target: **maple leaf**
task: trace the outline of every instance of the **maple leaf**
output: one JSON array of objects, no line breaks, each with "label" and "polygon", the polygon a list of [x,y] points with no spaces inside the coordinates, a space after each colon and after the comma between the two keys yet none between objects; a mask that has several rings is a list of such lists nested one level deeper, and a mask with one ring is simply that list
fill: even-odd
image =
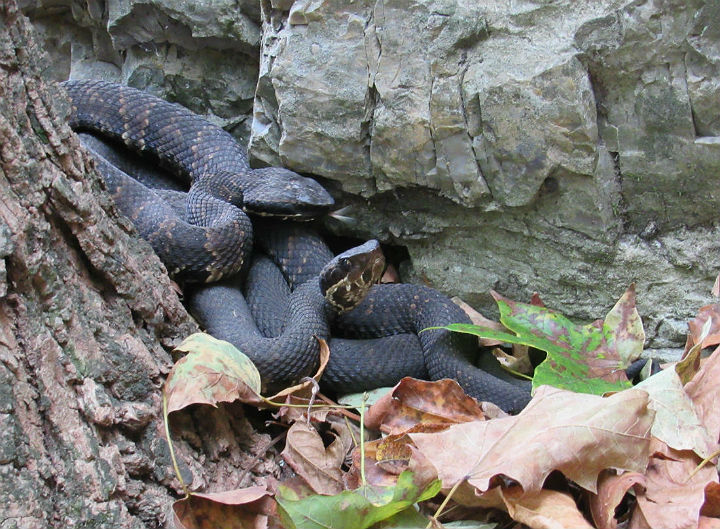
[{"label": "maple leaf", "polygon": [[545,385],[586,393],[599,394],[626,389],[631,385],[623,370],[641,353],[645,335],[635,304],[634,284],[630,286],[603,321],[598,321],[588,325],[576,325],[560,313],[539,305],[516,302],[503,297],[495,292],[491,292],[497,303],[500,311],[500,320],[512,333],[466,324],[453,324],[441,327],[452,331],[469,333],[484,338],[533,347],[547,352],[547,359],[536,368],[533,378],[533,389]]},{"label": "maple leaf", "polygon": [[208,404],[214,406],[219,402],[231,402],[239,399],[248,402],[257,402],[261,384],[259,373],[250,359],[228,342],[216,339],[206,333],[195,333],[184,340],[176,349],[189,353],[174,364],[165,384],[165,393],[168,413],[179,410],[191,404]]},{"label": "maple leaf", "polygon": [[608,467],[643,472],[647,466],[649,436],[654,414],[648,407],[648,394],[643,391],[630,389],[605,398],[593,395],[579,394],[545,386],[540,389],[526,408],[518,416],[455,425],[442,432],[432,434],[410,433],[410,437],[419,450],[436,468],[446,490],[461,482],[472,488],[479,495],[509,479],[519,484],[525,492],[540,490],[546,477],[554,470],[559,470],[568,478],[587,490],[595,492],[599,473]]},{"label": "maple leaf", "polygon": [[365,424],[368,428],[381,429],[389,433],[400,433],[419,423],[443,424],[448,425],[482,419],[484,415],[482,408],[474,398],[468,397],[456,381],[448,379],[430,382],[405,377],[394,388],[368,409],[365,416]]}]

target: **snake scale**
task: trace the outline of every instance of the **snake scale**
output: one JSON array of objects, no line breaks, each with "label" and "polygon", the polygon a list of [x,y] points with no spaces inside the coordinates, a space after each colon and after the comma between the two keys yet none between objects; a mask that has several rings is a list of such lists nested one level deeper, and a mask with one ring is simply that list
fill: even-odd
[{"label": "snake scale", "polygon": [[[335,257],[311,228],[287,219],[307,219],[327,214],[335,201],[317,182],[282,168],[250,169],[245,150],[227,132],[180,106],[129,87],[102,81],[70,81],[63,83],[71,100],[70,125],[77,131],[88,131],[123,148],[100,153],[102,146],[88,145],[119,209],[134,222],[140,234],[149,241],[176,280],[189,284],[189,307],[211,334],[234,343],[258,365],[266,389],[281,387],[311,373],[317,363],[317,336],[330,339],[331,359],[321,383],[335,390],[354,391],[392,384],[405,375],[434,379],[455,378],[470,396],[494,402],[507,411],[518,412],[529,400],[529,385],[509,380],[491,355],[482,355],[481,368],[476,367],[477,343],[473,337],[441,330],[420,331],[426,327],[469,322],[467,315],[444,295],[428,287],[410,284],[376,285],[355,295],[354,288],[376,282],[379,263],[374,241]],[[128,175],[125,148],[150,159],[190,189],[186,192],[154,190]],[[358,261],[363,268],[350,280],[339,277]],[[349,297],[357,306],[349,311],[339,296]]]}]

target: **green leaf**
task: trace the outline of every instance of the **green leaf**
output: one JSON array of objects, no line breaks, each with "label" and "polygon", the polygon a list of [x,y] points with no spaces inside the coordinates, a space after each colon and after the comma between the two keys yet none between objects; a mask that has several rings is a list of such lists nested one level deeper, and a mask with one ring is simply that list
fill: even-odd
[{"label": "green leaf", "polygon": [[634,307],[634,290],[632,286],[610,313],[604,322],[600,321],[587,325],[577,325],[561,314],[545,307],[512,301],[492,292],[500,311],[500,321],[511,333],[468,324],[453,324],[443,327],[449,330],[536,348],[547,352],[547,358],[535,371],[533,378],[533,390],[543,384],[582,393],[599,394],[626,389],[631,386],[624,372],[630,360],[641,352],[644,332]]},{"label": "green leaf", "polygon": [[436,479],[426,485],[416,483],[414,474],[410,471],[403,471],[394,486],[386,487],[365,486],[355,490],[347,490],[333,496],[314,495],[301,498],[291,489],[280,485],[276,499],[280,517],[285,527],[295,529],[365,529],[390,518],[411,507],[417,502],[432,498],[441,490],[441,482]]},{"label": "green leaf", "polygon": [[380,522],[373,527],[373,529],[417,529],[424,528],[428,523],[428,518],[419,513],[415,508],[410,507]]},{"label": "green leaf", "polygon": [[189,353],[174,364],[165,384],[165,391],[168,413],[178,410],[192,404],[208,404],[216,406],[218,402],[231,402],[238,399],[255,402],[260,391],[261,383],[259,372],[250,359],[231,344],[204,333],[195,333],[184,340],[176,349]]}]

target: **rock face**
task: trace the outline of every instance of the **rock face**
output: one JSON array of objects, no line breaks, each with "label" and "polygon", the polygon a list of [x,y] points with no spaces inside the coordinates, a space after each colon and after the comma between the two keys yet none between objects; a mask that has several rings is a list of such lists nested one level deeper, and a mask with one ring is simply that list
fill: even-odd
[{"label": "rock face", "polygon": [[215,0],[204,2],[189,0],[90,0],[82,2],[71,0],[20,0],[21,6],[39,31],[52,58],[52,66],[45,76],[55,80],[97,78],[125,83],[182,104],[230,130],[243,140],[247,138],[249,129],[248,116],[251,110],[258,70],[258,49],[261,37],[260,6],[253,0]]},{"label": "rock face", "polygon": [[631,281],[637,283],[639,307],[652,348],[674,347],[684,341],[685,319],[708,300],[720,260],[720,67],[720,8],[716,2],[693,0],[609,0],[559,1],[391,0],[262,0],[261,9],[232,1],[109,0],[105,3],[89,1],[86,7],[33,4],[25,7],[54,49],[58,72],[77,76],[106,75],[179,101],[197,111],[213,114],[243,139],[246,114],[254,100],[249,138],[251,154],[258,163],[278,164],[322,178],[342,202],[352,205],[353,225],[328,222],[333,231],[364,237],[371,235],[407,248],[412,264],[406,271],[411,278],[463,297],[484,312],[494,312],[488,289],[522,300],[538,290],[546,304],[582,320],[602,317]]}]

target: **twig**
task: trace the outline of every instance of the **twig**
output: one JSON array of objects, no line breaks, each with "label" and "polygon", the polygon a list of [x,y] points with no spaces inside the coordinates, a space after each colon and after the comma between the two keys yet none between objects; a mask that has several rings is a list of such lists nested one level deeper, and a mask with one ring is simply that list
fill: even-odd
[{"label": "twig", "polygon": [[719,450],[709,455],[706,459],[705,457],[698,465],[689,475],[685,481],[686,483],[692,479],[702,468],[714,458],[720,455],[720,450]]},{"label": "twig", "polygon": [[287,433],[287,431],[283,431],[275,437],[260,450],[254,455],[249,464],[240,476],[238,482],[238,483],[242,483],[247,476],[255,465],[259,460],[265,453],[282,439]]}]

